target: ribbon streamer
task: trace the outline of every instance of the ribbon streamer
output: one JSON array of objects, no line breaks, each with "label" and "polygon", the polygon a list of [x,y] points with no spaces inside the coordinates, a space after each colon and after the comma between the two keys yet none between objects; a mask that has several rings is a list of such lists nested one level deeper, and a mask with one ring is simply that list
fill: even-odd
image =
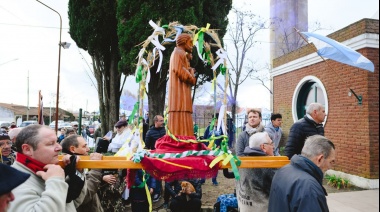
[{"label": "ribbon streamer", "polygon": [[[160,71],[162,62],[162,52],[160,51],[164,51],[166,49],[159,41],[158,36],[160,33],[163,37],[165,34],[165,30],[157,25],[151,20],[150,19],[149,23],[154,29],[154,31],[150,37],[147,39],[151,39],[151,43],[156,47],[153,50],[153,57],[155,57],[155,52],[158,51],[159,55],[159,65],[158,65],[156,73]],[[154,60],[153,58],[153,66],[154,64],[155,58]]]},{"label": "ribbon streamer", "polygon": [[218,121],[217,130],[221,129],[219,128],[222,127],[223,134],[226,135],[227,135],[227,134],[224,122],[223,117],[221,117],[221,114],[224,114],[226,109],[226,105],[224,103],[220,108]]},{"label": "ribbon streamer", "polygon": [[139,107],[139,101],[137,101],[134,106],[133,110],[130,116],[128,117],[129,121],[128,123],[129,125],[133,123],[134,117]]},{"label": "ribbon streamer", "polygon": [[[154,58],[156,54],[156,50],[158,52],[159,56],[159,62],[156,73],[158,73],[161,69],[162,62],[163,58],[163,56],[162,52],[159,48],[155,47],[153,50],[153,56]],[[155,59],[153,59],[153,66],[155,62]]]},{"label": "ribbon streamer", "polygon": [[227,58],[228,57],[227,52],[222,49],[218,49],[216,52],[217,56],[218,54],[219,59],[212,68],[212,70],[216,71],[215,70],[219,65],[224,63],[224,62]]},{"label": "ribbon streamer", "polygon": [[[179,26],[174,26],[174,27],[176,31],[176,35],[174,39],[166,38],[162,41],[167,42],[175,42],[180,34],[181,34],[184,28],[183,25],[177,25]],[[166,24],[165,26],[167,26]]]},{"label": "ribbon streamer", "polygon": [[[211,24],[207,23],[205,28],[203,27],[199,30],[201,31],[198,31],[197,35],[196,33],[193,39],[193,45],[195,45],[196,41],[197,43],[198,38],[201,33],[203,34],[204,32],[208,31],[208,30],[210,26],[210,25]],[[203,41],[202,44],[203,46]]]},{"label": "ribbon streamer", "polygon": [[201,45],[198,45],[198,40],[195,44],[196,50],[197,48],[197,53],[200,60],[202,60],[205,65],[207,62],[207,60],[204,60],[202,55],[201,52],[203,49],[202,47],[201,50],[199,46]]},{"label": "ribbon streamer", "polygon": [[141,64],[143,59],[144,51],[145,53],[145,48],[142,48],[139,52],[138,57],[138,61],[136,67],[137,65],[135,73],[136,80],[136,83],[139,83],[141,81],[142,77],[142,68]]}]

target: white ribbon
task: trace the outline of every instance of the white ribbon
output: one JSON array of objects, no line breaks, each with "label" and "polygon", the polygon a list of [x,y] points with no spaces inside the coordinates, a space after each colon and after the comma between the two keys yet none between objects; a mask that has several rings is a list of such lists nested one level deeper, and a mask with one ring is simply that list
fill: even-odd
[{"label": "white ribbon", "polygon": [[199,50],[199,48],[198,41],[196,41],[195,45],[197,50],[198,56],[203,62],[205,65],[207,62],[207,61],[203,59],[203,58]]},{"label": "white ribbon", "polygon": [[151,41],[155,46],[156,47],[160,49],[161,50],[165,50],[165,47],[161,45],[161,44],[158,39],[158,34],[155,33],[157,32],[163,36],[165,35],[165,30],[161,27],[157,26],[151,19],[149,22],[149,23],[154,29],[154,31],[150,37]]},{"label": "white ribbon", "polygon": [[139,68],[139,67],[141,64],[143,58],[142,58],[144,54],[145,50],[145,48],[142,48],[139,53],[138,56],[138,60],[135,73],[135,76],[137,76],[137,72]]},{"label": "white ribbon", "polygon": [[162,51],[158,48],[156,46],[153,50],[153,65],[154,65],[156,50],[158,51],[159,57],[159,62],[158,67],[156,73],[158,73],[160,71],[162,63],[163,56]]},{"label": "white ribbon", "polygon": [[[148,38],[155,47],[153,50],[153,64],[154,66],[155,58],[154,60],[155,56],[157,50],[159,54],[159,62],[156,73],[157,73],[160,71],[162,63],[162,57],[163,59],[162,52],[160,51],[164,51],[166,49],[164,46],[163,47],[159,41],[158,36],[160,33],[163,37],[165,34],[165,30],[161,27],[157,26],[151,19],[149,22],[149,23],[154,29],[154,31],[152,35]],[[156,33],[157,32],[159,33]]]},{"label": "white ribbon", "polygon": [[227,52],[222,49],[218,49],[216,52],[217,56],[218,54],[219,59],[212,68],[212,70],[214,70],[222,63],[226,60],[228,55],[227,56]]},{"label": "white ribbon", "polygon": [[221,129],[219,128],[222,127],[223,135],[227,135],[227,134],[224,122],[224,117],[221,115],[224,115],[226,109],[226,105],[224,103],[220,108],[218,121],[217,130]]},{"label": "white ribbon", "polygon": [[[143,57],[141,62],[143,66],[144,65],[145,66],[147,70],[147,75],[146,80],[149,84],[150,76],[149,72],[150,73],[149,65],[147,61],[146,61]],[[148,73],[149,75],[149,80],[148,77]]]},{"label": "white ribbon", "polygon": [[164,42],[175,42],[180,34],[182,33],[183,29],[183,25],[178,25],[180,26],[174,26],[174,27],[176,31],[176,37],[174,39],[166,38],[165,37]]}]

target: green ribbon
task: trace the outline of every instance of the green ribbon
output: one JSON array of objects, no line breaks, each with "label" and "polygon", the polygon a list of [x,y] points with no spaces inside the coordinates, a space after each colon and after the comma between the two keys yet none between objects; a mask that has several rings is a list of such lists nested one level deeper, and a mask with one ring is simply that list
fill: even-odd
[{"label": "green ribbon", "polygon": [[134,188],[144,188],[145,185],[150,176],[151,175],[147,174],[143,169],[143,179],[144,179],[142,183],[140,185],[136,186],[131,186]]},{"label": "green ribbon", "polygon": [[216,118],[213,118],[211,122],[209,130],[213,130],[214,129],[214,125],[216,120]]},{"label": "green ribbon", "polygon": [[139,107],[139,101],[137,101],[134,106],[133,110],[130,116],[129,115],[129,119],[128,123],[129,125],[133,123],[134,117]]},{"label": "green ribbon", "polygon": [[211,63],[211,59],[210,54],[211,56],[211,51],[206,51],[204,56],[206,60],[208,65],[212,64]]},{"label": "green ribbon", "polygon": [[167,29],[169,28],[169,25],[167,24],[165,25],[163,25],[162,28]]},{"label": "green ribbon", "polygon": [[[237,166],[235,163],[236,156],[234,155],[233,159],[232,157],[230,161],[230,162],[232,170],[234,174],[236,180],[240,180],[240,177]],[[240,163],[242,162],[238,159]]]},{"label": "green ribbon", "polygon": [[222,75],[225,75],[227,69],[222,63],[220,67],[220,68]]},{"label": "green ribbon", "polygon": [[203,51],[204,36],[204,32],[202,31],[200,31],[198,37],[198,46],[200,55],[202,55]]},{"label": "green ribbon", "polygon": [[139,83],[142,79],[142,71],[143,67],[144,66],[140,65],[137,70],[136,75],[136,83]]}]

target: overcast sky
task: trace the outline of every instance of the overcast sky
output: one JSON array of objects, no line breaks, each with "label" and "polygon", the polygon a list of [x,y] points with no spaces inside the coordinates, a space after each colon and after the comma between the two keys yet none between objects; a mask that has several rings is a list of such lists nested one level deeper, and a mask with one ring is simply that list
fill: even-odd
[{"label": "overcast sky", "polygon": [[[44,97],[44,107],[55,106],[55,96],[57,88],[58,58],[59,28],[59,15],[36,1],[30,0],[0,0],[0,102],[27,105],[28,82],[29,80],[29,106],[37,106],[38,93],[40,89]],[[59,12],[62,17],[62,41],[71,43],[70,49],[61,49],[60,107],[74,111],[82,108],[91,112],[98,111],[98,102],[97,93],[95,88],[96,82],[91,72],[91,59],[85,51],[79,49],[68,33],[69,27],[67,13],[68,0],[41,0],[46,4]],[[323,27],[332,29],[330,30],[317,32],[325,35],[340,29],[363,18],[379,18],[378,12],[379,4],[377,0],[367,0],[363,1],[353,0],[309,0],[309,23],[319,21]],[[252,85],[252,81],[247,81],[239,91],[238,100],[241,106],[252,107],[264,107],[269,108],[270,93],[261,85]],[[249,2],[249,6],[245,6],[258,15],[269,18],[269,1],[257,0],[235,0],[234,4],[241,6],[245,2]],[[269,35],[264,33],[259,39],[262,43],[255,49],[258,60],[264,64],[269,62]],[[132,93],[137,93],[137,86],[133,78],[128,78],[125,88],[131,90]]]}]

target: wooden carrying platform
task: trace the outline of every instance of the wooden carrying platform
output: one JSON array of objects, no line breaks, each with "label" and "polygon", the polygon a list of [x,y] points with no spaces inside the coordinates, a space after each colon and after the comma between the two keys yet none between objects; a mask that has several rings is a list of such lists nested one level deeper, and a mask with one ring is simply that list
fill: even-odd
[{"label": "wooden carrying platform", "polygon": [[[126,159],[126,157],[114,156],[103,156],[102,160],[90,160],[89,156],[79,156],[80,160],[77,165],[78,168],[86,168],[109,169],[120,169],[118,168],[127,169],[141,169],[142,167],[140,163],[135,163],[132,161]],[[249,156],[245,157],[239,157],[241,164],[238,168],[279,168],[290,163],[290,161],[287,156]],[[231,168],[230,163],[224,166],[220,161],[220,168],[222,169],[227,168]],[[62,155],[59,156],[61,166],[63,165],[61,159],[62,159]]]}]

